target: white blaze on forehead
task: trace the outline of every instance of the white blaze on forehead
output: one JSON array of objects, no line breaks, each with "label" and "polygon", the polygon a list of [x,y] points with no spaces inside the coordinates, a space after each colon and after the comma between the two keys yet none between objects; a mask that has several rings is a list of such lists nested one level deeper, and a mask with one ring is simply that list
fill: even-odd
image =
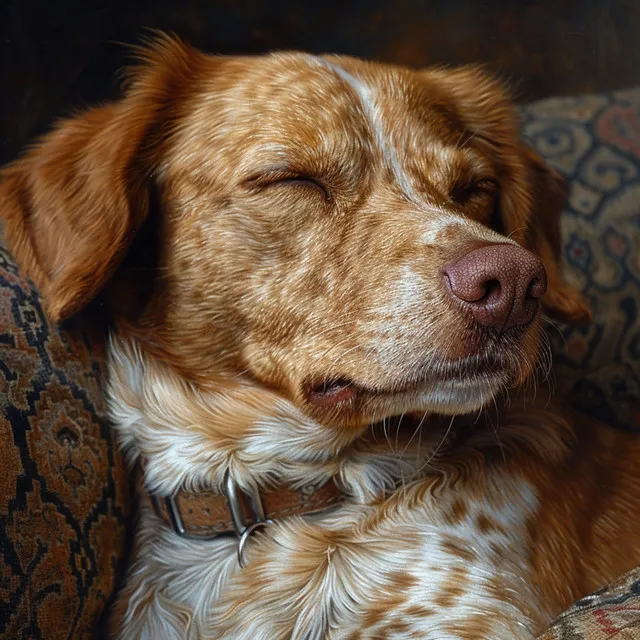
[{"label": "white blaze on forehead", "polygon": [[[354,76],[339,65],[319,57],[309,55],[309,60],[331,70],[343,80],[358,96],[374,137],[375,143],[388,166],[392,171],[397,184],[407,199],[422,210],[427,210],[430,215],[421,241],[428,246],[438,243],[440,234],[449,227],[455,226],[477,238],[492,242],[518,244],[513,241],[477,222],[456,214],[441,210],[426,202],[415,190],[411,179],[402,165],[396,149],[393,144],[388,129],[385,125],[375,89],[362,78]],[[448,147],[442,147],[437,150],[441,156],[452,157],[454,150]]]},{"label": "white blaze on forehead", "polygon": [[385,128],[382,115],[374,88],[369,85],[363,80],[354,76],[338,65],[320,58],[314,58],[314,60],[329,68],[341,78],[356,94],[359,98],[364,112],[369,122],[378,149],[393,172],[395,180],[405,196],[411,201],[417,204],[422,204],[421,200],[415,191],[410,178],[402,166],[396,150]]}]

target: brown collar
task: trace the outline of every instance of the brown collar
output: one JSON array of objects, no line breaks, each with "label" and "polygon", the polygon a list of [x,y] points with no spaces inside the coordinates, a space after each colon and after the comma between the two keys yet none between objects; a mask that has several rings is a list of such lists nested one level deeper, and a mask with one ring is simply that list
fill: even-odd
[{"label": "brown collar", "polygon": [[282,485],[267,491],[248,493],[243,492],[234,481],[227,477],[225,495],[209,490],[194,492],[180,490],[172,497],[160,498],[145,491],[158,516],[180,536],[192,539],[208,540],[224,534],[236,534],[242,538],[257,526],[266,522],[296,516],[313,514],[338,505],[343,499],[343,494],[332,479],[320,486],[306,486],[299,490]]}]

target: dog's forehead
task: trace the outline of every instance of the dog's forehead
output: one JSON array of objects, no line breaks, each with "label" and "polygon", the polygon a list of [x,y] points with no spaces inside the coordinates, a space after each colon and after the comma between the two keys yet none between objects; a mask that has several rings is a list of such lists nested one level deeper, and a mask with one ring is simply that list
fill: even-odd
[{"label": "dog's forehead", "polygon": [[222,76],[226,77],[222,94],[218,93],[221,85],[213,85],[210,94],[205,97],[209,104],[217,104],[213,134],[222,138],[237,134],[236,147],[252,165],[284,159],[293,153],[302,164],[335,163],[336,156],[347,165],[363,153],[385,158],[385,163],[395,168],[396,177],[403,183],[405,172],[398,169],[406,161],[435,164],[455,162],[463,132],[453,103],[434,83],[430,83],[419,73],[406,69],[339,56],[323,56],[300,53],[276,53],[268,56],[230,59]]},{"label": "dog's forehead", "polygon": [[433,83],[429,84],[420,73],[403,68],[341,56],[293,53],[289,54],[275,54],[261,59],[252,75],[259,87],[252,86],[252,98],[247,106],[268,113],[281,112],[283,124],[299,125],[300,121],[309,121],[318,126],[330,118],[337,122],[346,122],[345,114],[364,114],[368,122],[399,130],[405,125],[424,127],[446,134],[461,127],[454,106]]}]

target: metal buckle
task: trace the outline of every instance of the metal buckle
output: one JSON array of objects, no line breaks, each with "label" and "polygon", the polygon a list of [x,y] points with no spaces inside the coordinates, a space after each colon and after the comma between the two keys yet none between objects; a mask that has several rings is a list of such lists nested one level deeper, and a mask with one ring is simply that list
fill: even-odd
[{"label": "metal buckle", "polygon": [[184,526],[183,520],[178,506],[173,496],[168,496],[164,498],[160,498],[154,494],[149,494],[157,514],[161,518],[161,506],[160,501],[163,500],[166,506],[174,532],[179,536],[186,539],[203,541],[212,540],[222,534],[204,535],[200,535],[187,532]]},{"label": "metal buckle", "polygon": [[[239,538],[237,553],[240,567],[244,569],[244,554],[247,542],[252,533],[257,529],[269,524],[271,521],[266,519],[263,506],[257,488],[253,487],[249,493],[243,491],[232,477],[228,471],[225,478],[225,491],[233,523]],[[253,522],[249,523],[246,522],[239,496],[240,491],[246,496],[252,513]]]},{"label": "metal buckle", "polygon": [[[247,542],[252,532],[272,522],[266,519],[263,506],[257,488],[253,488],[250,493],[243,491],[228,472],[225,478],[225,492],[231,517],[236,533],[239,538],[237,553],[239,565],[244,568],[244,554]],[[157,514],[161,517],[161,499],[166,506],[174,532],[180,537],[191,540],[208,541],[225,534],[224,532],[211,535],[201,535],[190,533],[186,530],[180,510],[173,495],[162,498],[150,493],[150,497]],[[249,523],[245,519],[240,494],[246,496],[253,520]]]},{"label": "metal buckle", "polygon": [[[229,508],[234,526],[238,535],[241,536],[251,524],[264,521],[265,517],[264,511],[257,488],[254,487],[249,493],[243,491],[232,477],[228,471],[225,478],[225,492],[228,502]],[[239,496],[242,492],[248,499],[249,505],[252,512],[253,519],[253,523],[247,523],[245,520],[241,502]]]}]

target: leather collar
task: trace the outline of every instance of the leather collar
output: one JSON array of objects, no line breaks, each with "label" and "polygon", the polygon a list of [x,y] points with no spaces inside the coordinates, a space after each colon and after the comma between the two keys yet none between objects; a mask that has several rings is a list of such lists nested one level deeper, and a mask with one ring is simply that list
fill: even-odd
[{"label": "leather collar", "polygon": [[298,490],[282,485],[260,492],[246,493],[240,490],[236,483],[227,478],[226,487],[226,495],[209,490],[194,492],[179,490],[174,496],[161,498],[145,491],[157,514],[175,533],[184,538],[205,540],[212,539],[225,534],[235,534],[242,537],[249,533],[258,525],[295,516],[310,515],[336,506],[342,502],[344,496],[332,479],[320,486],[306,486]]}]

